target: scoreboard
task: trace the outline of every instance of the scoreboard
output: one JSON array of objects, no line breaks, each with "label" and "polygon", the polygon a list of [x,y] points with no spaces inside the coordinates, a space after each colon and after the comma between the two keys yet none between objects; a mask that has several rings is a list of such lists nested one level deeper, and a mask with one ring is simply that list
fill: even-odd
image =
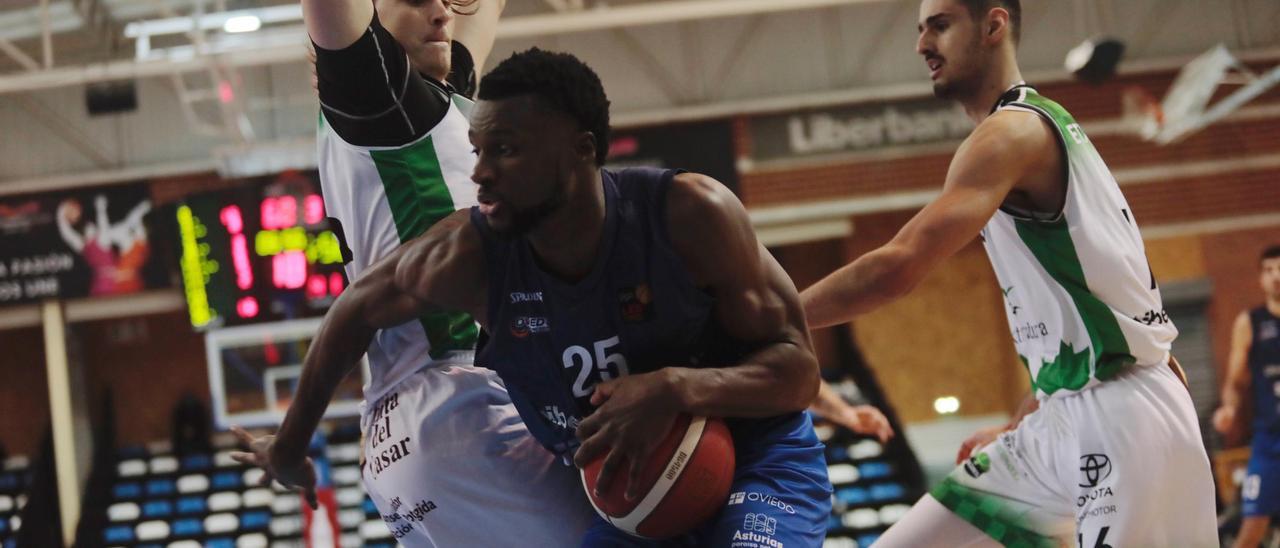
[{"label": "scoreboard", "polygon": [[174,210],[181,276],[192,326],[200,330],[240,324],[279,321],[321,315],[348,283],[343,272],[344,246],[326,214],[315,171],[309,172],[287,172],[275,177],[256,179],[235,188],[187,196]]}]

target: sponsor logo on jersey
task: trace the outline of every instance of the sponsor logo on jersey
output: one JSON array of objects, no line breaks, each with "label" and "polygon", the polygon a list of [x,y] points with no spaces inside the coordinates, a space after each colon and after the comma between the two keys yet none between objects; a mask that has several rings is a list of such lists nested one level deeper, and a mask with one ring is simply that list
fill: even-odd
[{"label": "sponsor logo on jersey", "polygon": [[777,520],[763,513],[749,513],[745,515],[743,529],[747,531],[761,533],[768,535],[772,535],[776,533]]},{"label": "sponsor logo on jersey", "polygon": [[984,453],[980,453],[972,457],[964,463],[963,468],[966,473],[971,477],[976,479],[985,473],[990,469],[990,458],[988,454]]},{"label": "sponsor logo on jersey", "polygon": [[760,502],[779,509],[791,514],[796,514],[795,508],[781,499],[771,494],[756,492],[735,492],[730,495],[728,505],[739,505],[745,502]]},{"label": "sponsor logo on jersey", "polygon": [[1259,331],[1259,340],[1268,340],[1277,337],[1280,333],[1280,327],[1278,327],[1277,322],[1273,320],[1269,320],[1261,324]]},{"label": "sponsor logo on jersey", "polygon": [[618,291],[618,298],[621,310],[621,315],[623,320],[630,323],[645,321],[650,319],[652,295],[650,286],[646,283],[642,283],[636,286],[628,288],[623,288]]},{"label": "sponsor logo on jersey", "polygon": [[1089,488],[1094,488],[1101,482],[1107,479],[1112,472],[1112,466],[1108,456],[1100,453],[1098,454],[1087,454],[1080,457],[1081,482],[1078,487]]},{"label": "sponsor logo on jersey", "polygon": [[519,338],[523,338],[531,334],[543,333],[550,331],[549,322],[546,317],[528,316],[521,316],[513,319],[510,330],[511,334],[515,337]]},{"label": "sponsor logo on jersey", "polygon": [[1100,499],[1113,496],[1112,487],[1099,487],[1077,498],[1077,508],[1083,507],[1086,504]]},{"label": "sponsor logo on jersey", "polygon": [[1149,310],[1140,316],[1134,316],[1133,320],[1137,322],[1142,323],[1149,326],[1154,325],[1162,325],[1172,323],[1166,310]]},{"label": "sponsor logo on jersey", "polygon": [[558,406],[552,405],[543,407],[543,415],[547,420],[550,423],[561,428],[576,431],[581,419],[570,414],[566,414]]},{"label": "sponsor logo on jersey", "polygon": [[509,296],[511,304],[515,304],[529,302],[543,302],[543,292],[539,291],[535,292],[511,292]]}]

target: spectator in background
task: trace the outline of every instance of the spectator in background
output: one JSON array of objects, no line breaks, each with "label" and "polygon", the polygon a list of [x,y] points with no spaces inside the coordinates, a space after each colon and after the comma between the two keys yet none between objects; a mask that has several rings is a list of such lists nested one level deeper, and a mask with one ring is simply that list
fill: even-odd
[{"label": "spectator in background", "polygon": [[1251,455],[1242,489],[1244,519],[1234,547],[1257,547],[1269,528],[1272,514],[1280,513],[1280,245],[1272,245],[1261,254],[1259,281],[1265,296],[1265,304],[1240,313],[1234,322],[1228,364],[1227,379],[1223,386],[1221,407],[1213,415],[1214,428],[1229,438],[1238,437],[1249,414],[1247,403],[1252,403],[1252,432]]}]

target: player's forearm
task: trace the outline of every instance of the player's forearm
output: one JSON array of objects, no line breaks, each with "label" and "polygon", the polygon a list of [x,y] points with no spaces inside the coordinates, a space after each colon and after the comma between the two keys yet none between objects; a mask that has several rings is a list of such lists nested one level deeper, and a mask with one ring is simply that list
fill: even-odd
[{"label": "player's forearm", "polygon": [[1233,373],[1229,377],[1223,388],[1221,396],[1221,405],[1234,410],[1239,411],[1244,401],[1244,394],[1248,387],[1247,379],[1240,379],[1241,375],[1237,375]]},{"label": "player's forearm", "polygon": [[821,328],[848,322],[857,316],[871,311],[895,300],[906,294],[915,284],[914,277],[910,275],[908,259],[901,253],[886,246],[873,251],[838,270],[802,292],[800,296],[809,328]]},{"label": "player's forearm", "polygon": [[334,50],[346,48],[356,41],[362,34],[374,15],[372,3],[366,0],[302,0],[305,27],[312,41],[323,48]]},{"label": "player's forearm", "polygon": [[793,343],[787,342],[772,345],[751,355],[739,365],[721,368],[668,368],[682,410],[694,415],[724,417],[766,417],[804,410],[814,401],[820,382],[816,360],[809,351]]},{"label": "player's forearm", "polygon": [[272,457],[275,462],[295,462],[303,458],[311,438],[340,383],[354,368],[368,347],[376,331],[373,327],[359,321],[350,310],[343,310],[336,302],[313,340],[305,359],[302,373],[294,397],[278,432]]}]

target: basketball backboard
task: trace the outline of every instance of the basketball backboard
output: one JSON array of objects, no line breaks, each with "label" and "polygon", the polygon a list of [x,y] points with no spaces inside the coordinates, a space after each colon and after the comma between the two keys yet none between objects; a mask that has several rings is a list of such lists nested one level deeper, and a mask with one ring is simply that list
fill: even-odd
[{"label": "basketball backboard", "polygon": [[[218,428],[224,429],[230,426],[257,427],[278,425],[292,400],[302,369],[303,359],[322,320],[318,318],[223,328],[206,332],[206,351],[215,422]],[[326,412],[325,418],[358,416],[363,385],[368,380],[367,366],[363,360],[358,374],[349,375],[340,385]]]}]

